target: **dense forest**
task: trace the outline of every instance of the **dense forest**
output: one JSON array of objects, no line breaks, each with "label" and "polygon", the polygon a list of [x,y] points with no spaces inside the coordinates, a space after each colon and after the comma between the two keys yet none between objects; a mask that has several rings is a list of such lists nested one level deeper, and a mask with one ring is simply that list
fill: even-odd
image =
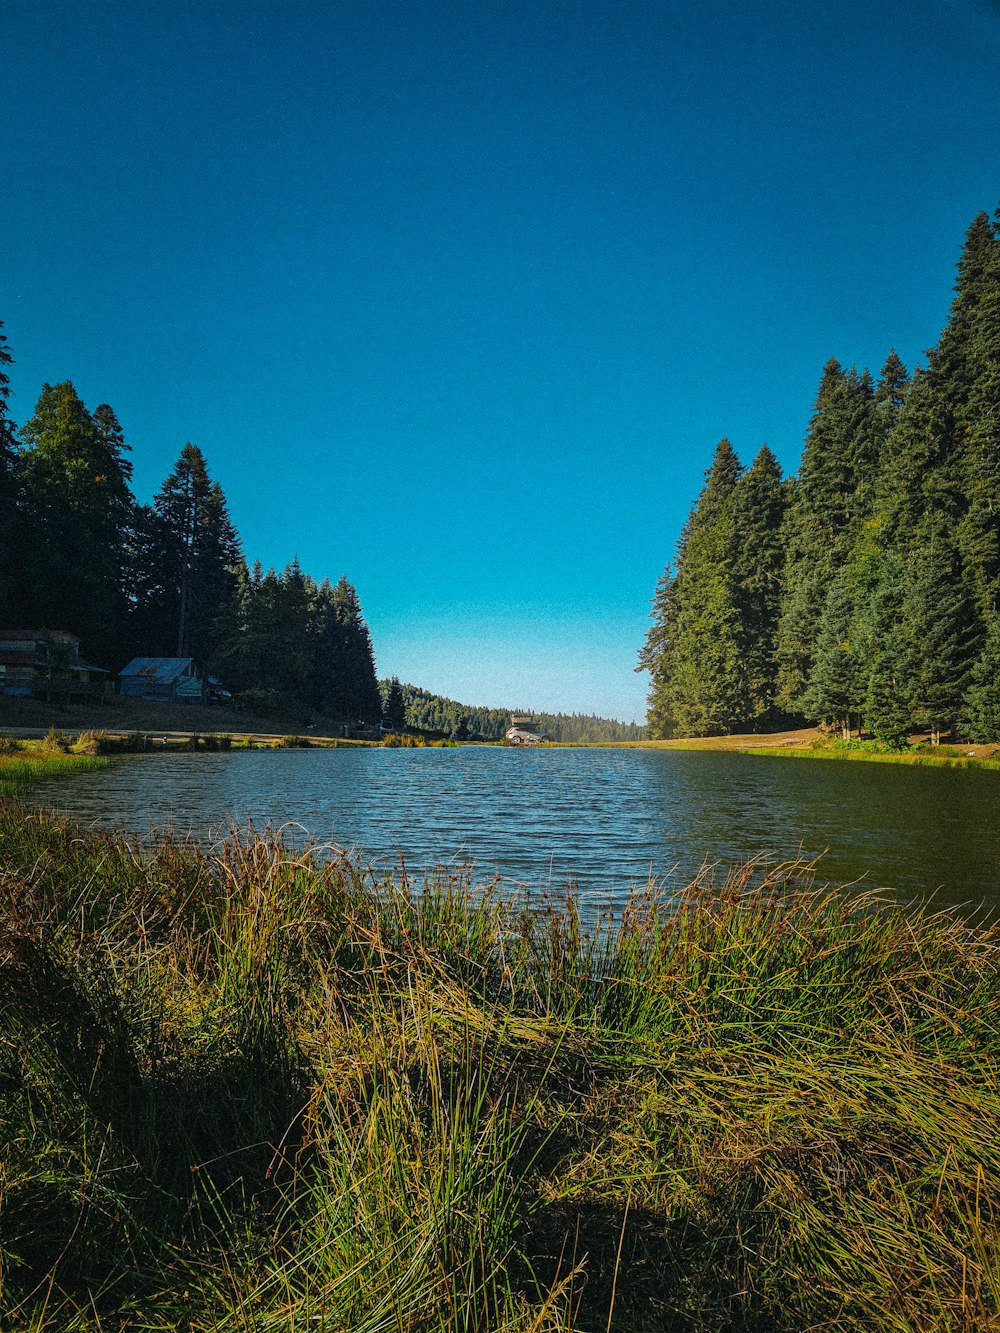
[{"label": "dense forest", "polygon": [[387,720],[391,717],[401,717],[405,725],[414,729],[462,737],[473,736],[488,740],[501,739],[509,727],[511,715],[530,715],[552,740],[562,742],[638,741],[647,738],[647,729],[634,723],[624,723],[592,715],[533,713],[529,710],[488,708],[463,704],[412,685],[387,680],[382,686]]},{"label": "dense forest", "polygon": [[150,505],[139,504],[132,493],[130,451],[113,409],[104,403],[89,412],[71,382],[44,386],[33,416],[17,430],[8,413],[10,351],[0,331],[0,626],[68,630],[79,638],[87,658],[115,672],[134,656],[193,656],[259,712],[299,716],[312,710],[353,723],[376,724],[382,714],[372,644],[356,590],[345,580],[318,583],[294,561],[280,573],[247,564],[220,485],[212,481],[201,449],[188,443]]},{"label": "dense forest", "polygon": [[949,321],[925,366],[911,375],[891,351],[878,379],[832,360],[825,365],[797,476],[783,480],[777,459],[765,445],[747,470],[723,438],[653,600],[652,623],[638,665],[652,673],[648,720],[653,737],[725,734],[806,722],[834,725],[845,738],[863,728],[881,742],[896,746],[921,729],[936,742],[944,732],[979,743],[1000,737],[1000,210],[994,223],[982,212],[967,231]]}]

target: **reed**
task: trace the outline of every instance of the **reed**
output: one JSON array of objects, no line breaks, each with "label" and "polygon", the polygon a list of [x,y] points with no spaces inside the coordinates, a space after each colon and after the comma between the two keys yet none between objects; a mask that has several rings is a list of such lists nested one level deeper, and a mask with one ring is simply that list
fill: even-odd
[{"label": "reed", "polygon": [[977,1330],[1000,1318],[1000,1105],[998,1051],[1000,941],[994,928],[817,886],[810,865],[753,863],[725,875],[709,872],[669,897],[653,884],[616,915],[584,922],[573,901],[510,896],[458,873],[377,878],[334,851],[291,848],[277,835],[236,834],[210,851],[165,836],[152,845],[80,830],[50,814],[4,806],[0,824],[0,1326],[41,1330],[487,1330],[806,1329]]},{"label": "reed", "polygon": [[85,753],[71,754],[56,746],[31,741],[18,743],[17,747],[0,751],[0,797],[8,797],[16,794],[25,785],[38,780],[78,772],[91,771],[106,767],[108,760]]}]

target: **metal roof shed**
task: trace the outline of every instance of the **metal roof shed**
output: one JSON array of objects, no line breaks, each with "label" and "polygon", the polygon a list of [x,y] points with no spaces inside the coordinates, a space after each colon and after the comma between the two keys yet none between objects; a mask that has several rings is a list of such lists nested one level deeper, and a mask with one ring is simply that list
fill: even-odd
[{"label": "metal roof shed", "polygon": [[137,657],[127,664],[120,673],[121,692],[123,696],[163,702],[201,702],[203,695],[203,686],[193,658]]}]

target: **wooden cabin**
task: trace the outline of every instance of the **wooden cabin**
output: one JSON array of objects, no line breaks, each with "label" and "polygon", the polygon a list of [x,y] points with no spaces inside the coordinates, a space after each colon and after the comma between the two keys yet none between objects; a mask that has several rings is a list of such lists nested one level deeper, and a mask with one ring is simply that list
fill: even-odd
[{"label": "wooden cabin", "polygon": [[11,697],[37,698],[60,702],[91,702],[103,700],[109,672],[82,659],[79,652],[80,640],[68,631],[52,630],[0,629],[0,694]]}]

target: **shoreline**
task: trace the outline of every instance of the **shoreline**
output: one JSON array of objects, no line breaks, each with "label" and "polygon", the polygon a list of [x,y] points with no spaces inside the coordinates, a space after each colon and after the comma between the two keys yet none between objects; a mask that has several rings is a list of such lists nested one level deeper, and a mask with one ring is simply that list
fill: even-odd
[{"label": "shoreline", "polygon": [[895,751],[878,749],[871,741],[840,742],[815,727],[771,733],[747,733],[726,736],[686,738],[628,743],[634,747],[695,752],[722,752],[748,754],[753,756],[878,763],[988,771],[1000,771],[1000,743],[931,746],[926,736],[918,734],[913,737],[910,749]]},{"label": "shoreline", "polygon": [[[159,727],[138,726],[139,718],[128,718],[129,725],[81,726],[81,720],[63,717],[46,725],[11,726],[0,708],[0,742],[7,738],[21,746],[20,759],[27,762],[36,746],[44,749],[43,757],[54,759],[81,744],[74,757],[139,753],[200,752],[251,749],[422,748],[494,747],[503,745],[503,741],[465,741],[431,738],[417,732],[376,738],[345,737],[308,730],[291,733],[265,726],[223,730],[227,719],[215,712],[189,720],[212,726],[179,727],[176,723],[188,720],[175,709],[165,711]],[[642,749],[741,754],[753,756],[875,763],[983,771],[1000,771],[1000,743],[931,746],[926,736],[915,734],[908,750],[884,750],[871,741],[840,741],[814,727],[776,732],[634,741],[544,742],[538,749]],[[4,771],[16,756],[0,754],[0,785],[8,778]],[[145,708],[141,721],[150,722],[150,711]],[[45,747],[46,739],[57,737],[56,745]]]}]

